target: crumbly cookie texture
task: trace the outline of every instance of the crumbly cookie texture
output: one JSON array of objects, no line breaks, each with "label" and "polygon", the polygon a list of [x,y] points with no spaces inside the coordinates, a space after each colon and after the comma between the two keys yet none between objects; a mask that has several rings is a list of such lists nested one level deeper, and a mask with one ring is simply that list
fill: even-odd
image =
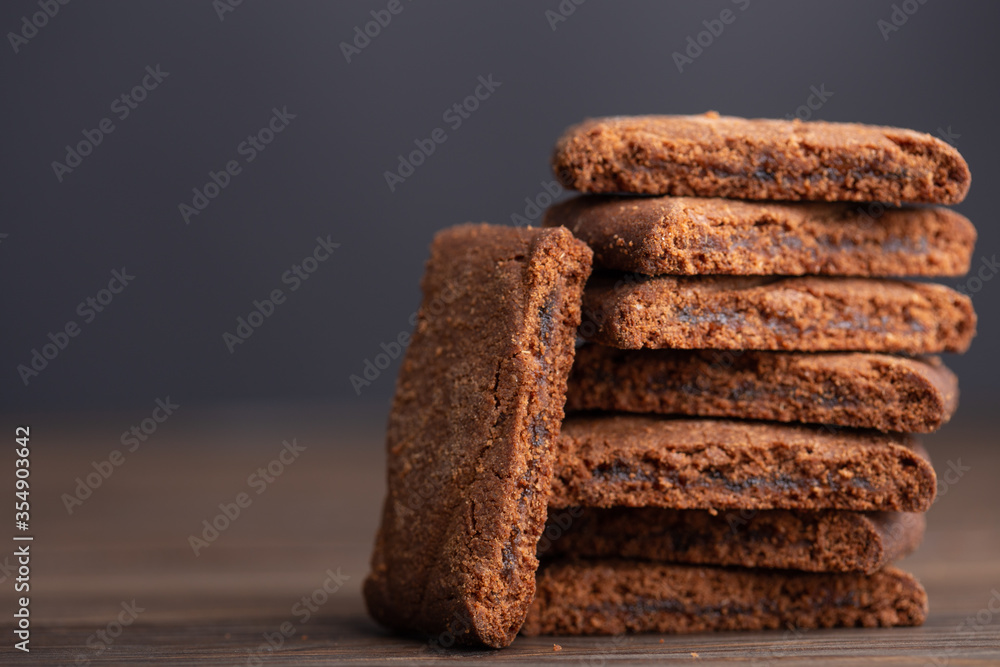
[{"label": "crumbly cookie texture", "polygon": [[564,422],[556,453],[555,471],[548,507],[660,507],[676,509],[761,509],[887,511],[921,512],[929,509],[936,492],[936,475],[925,453],[908,435],[742,421],[626,415],[572,416]]},{"label": "crumbly cookie texture", "polygon": [[610,635],[639,632],[683,633],[720,630],[753,630],[786,628],[867,627],[911,626],[923,624],[927,614],[927,595],[912,575],[890,567],[870,575],[858,573],[808,573],[783,571],[734,569],[611,559],[595,561],[575,560],[556,562],[539,570],[537,593],[521,633],[529,637],[546,634],[579,635]]},{"label": "crumbly cookie texture", "polygon": [[932,432],[950,419],[958,405],[958,378],[936,357],[907,357],[870,353],[806,353],[741,350],[623,350],[592,344],[578,348],[568,387],[567,411],[598,410],[802,422],[912,433]]},{"label": "crumbly cookie texture", "polygon": [[443,231],[435,237],[422,286],[424,295],[416,328],[401,367],[387,431],[388,490],[364,596],[372,617],[389,628],[428,635],[440,645],[506,646],[518,632],[534,594],[537,542],[543,528],[552,473],[553,447],[562,422],[567,376],[572,362],[583,285],[590,271],[591,251],[566,230],[519,229],[484,225],[465,225]]},{"label": "crumbly cookie texture", "polygon": [[644,277],[605,275],[589,284],[584,297],[584,322],[580,332],[591,341],[619,348],[738,349],[806,351],[857,351],[923,354],[966,351],[975,335],[976,318],[970,298],[942,285],[883,279],[816,277],[741,277],[719,276],[678,277],[672,276]]},{"label": "crumbly cookie texture", "polygon": [[806,274],[881,277],[926,276],[960,276],[968,272],[976,236],[975,229],[965,216],[942,207],[870,209],[860,204],[830,203],[751,202],[717,198],[584,196],[559,203],[546,211],[546,226],[565,226],[595,250],[595,266],[650,275],[802,275]]},{"label": "crumbly cookie texture", "polygon": [[964,200],[972,179],[966,162],[954,147],[930,135],[905,129],[848,123],[727,117],[711,112],[702,115],[613,117],[592,119],[567,129],[557,143],[551,163],[559,181],[568,188],[591,193],[623,193],[767,200],[869,201],[955,204]]},{"label": "crumbly cookie texture", "polygon": [[569,508],[551,511],[537,552],[542,560],[554,558],[628,558],[664,562],[825,572],[864,572],[870,574],[914,551],[922,540],[925,527],[925,515],[916,513],[882,512],[865,513],[845,511],[736,510],[718,511],[614,507],[610,508]]}]

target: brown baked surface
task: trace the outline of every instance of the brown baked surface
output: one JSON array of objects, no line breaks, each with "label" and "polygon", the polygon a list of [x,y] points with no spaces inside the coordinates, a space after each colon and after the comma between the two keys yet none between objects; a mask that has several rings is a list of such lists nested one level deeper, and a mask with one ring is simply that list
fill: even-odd
[{"label": "brown baked surface", "polygon": [[958,404],[958,378],[936,357],[915,358],[873,353],[805,353],[740,350],[623,350],[591,344],[578,349],[569,381],[566,410],[596,410],[739,418],[793,422],[802,422],[913,433],[932,432],[950,419]]},{"label": "brown baked surface", "polygon": [[844,203],[751,202],[717,198],[580,196],[548,208],[544,221],[547,226],[565,226],[594,249],[595,266],[652,275],[693,275],[716,274],[749,275],[936,276],[961,276],[968,272],[977,232],[967,218],[943,207],[876,209],[873,216],[863,205]]},{"label": "brown baked surface", "polygon": [[556,450],[555,472],[548,507],[660,507],[676,509],[764,509],[884,511],[923,512],[930,507],[936,492],[936,476],[926,455],[909,435],[759,422],[629,415],[571,416],[564,422]]},{"label": "brown baked surface", "polygon": [[464,225],[440,232],[434,240],[422,285],[424,295],[416,328],[401,368],[387,430],[388,490],[364,596],[371,615],[388,628],[436,636],[439,645],[509,645],[520,627],[534,593],[537,542],[543,527],[553,462],[552,449],[562,421],[566,381],[572,361],[582,288],[590,269],[591,251],[566,230],[519,229],[485,225]]},{"label": "brown baked surface", "polygon": [[673,276],[637,277],[632,274],[606,274],[590,282],[584,295],[584,322],[580,332],[589,340],[619,348],[736,349],[815,351],[857,351],[923,354],[966,351],[975,333],[976,318],[970,298],[942,285],[883,279],[819,277],[741,277],[719,276],[677,277]]},{"label": "brown baked surface", "polygon": [[540,559],[564,557],[591,558],[626,558],[690,564],[750,567],[825,572],[873,572],[915,550],[923,538],[925,519],[923,514],[887,512],[865,513],[833,510],[814,512],[779,510],[729,510],[713,513],[703,510],[615,507],[554,509],[549,513],[545,531],[539,542],[538,553]]},{"label": "brown baked surface", "polygon": [[972,180],[966,163],[955,148],[932,136],[911,130],[849,123],[811,122],[727,117],[711,112],[692,116],[627,116],[591,119],[567,129],[557,143],[551,165],[564,186],[590,193],[629,193],[770,200],[870,201],[954,204],[963,200]]},{"label": "brown baked surface", "polygon": [[676,565],[624,560],[578,561],[569,560],[548,564],[539,571],[536,596],[521,634],[606,635],[634,632],[687,633],[704,631],[797,628],[906,626],[923,624],[927,613],[927,595],[914,576],[891,567],[870,575],[859,573],[811,573],[765,570],[726,569],[708,566]]}]

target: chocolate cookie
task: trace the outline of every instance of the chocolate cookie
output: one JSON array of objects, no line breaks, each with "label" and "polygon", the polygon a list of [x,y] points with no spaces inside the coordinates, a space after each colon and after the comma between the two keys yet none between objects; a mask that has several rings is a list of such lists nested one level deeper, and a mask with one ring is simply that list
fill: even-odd
[{"label": "chocolate cookie", "polygon": [[600,345],[586,345],[578,349],[568,387],[566,410],[596,410],[726,417],[793,422],[803,422],[911,433],[932,432],[950,419],[958,404],[957,377],[936,357],[913,358],[871,353],[802,353],[737,350],[620,350]]},{"label": "chocolate cookie", "polygon": [[569,417],[564,423],[556,451],[555,473],[548,507],[660,507],[676,509],[762,509],[886,511],[922,512],[929,508],[936,492],[936,477],[924,451],[907,435],[740,421],[623,415]]},{"label": "chocolate cookie", "polygon": [[546,226],[565,226],[594,249],[596,266],[651,275],[679,274],[788,275],[816,274],[850,276],[960,276],[968,272],[977,233],[965,216],[941,207],[879,209],[877,218],[859,204],[821,203],[748,202],[716,198],[667,197],[637,198],[581,196],[548,208],[545,218]]},{"label": "chocolate cookie", "polygon": [[439,644],[506,646],[519,630],[533,595],[537,542],[544,525],[555,441],[563,415],[566,380],[572,361],[582,288],[590,269],[591,251],[566,230],[519,229],[484,225],[463,225],[436,235],[422,285],[424,294],[415,331],[401,367],[387,431],[388,493],[364,594],[371,616],[389,628],[437,636]]},{"label": "chocolate cookie", "polygon": [[976,318],[970,298],[941,285],[891,280],[821,277],[637,277],[627,273],[620,277],[606,275],[588,285],[584,298],[584,323],[580,332],[590,340],[619,348],[740,349],[810,351],[862,351],[918,354],[966,351],[975,333]]},{"label": "chocolate cookie", "polygon": [[686,633],[717,630],[754,630],[788,628],[865,627],[921,625],[927,614],[927,594],[913,576],[892,567],[869,575],[858,573],[802,573],[782,571],[730,569],[621,560],[594,561],[564,561],[545,566],[539,571],[536,596],[521,634],[607,635],[636,632]]},{"label": "chocolate cookie", "polygon": [[540,558],[574,557],[585,558],[629,558],[678,563],[837,572],[858,571],[870,574],[914,551],[923,538],[925,515],[914,513],[864,513],[834,510],[815,512],[776,510],[731,510],[720,512],[655,508],[616,508],[571,508],[551,511],[537,551]]},{"label": "chocolate cookie", "polygon": [[640,116],[591,119],[568,129],[557,142],[552,162],[557,177],[565,187],[592,193],[628,193],[772,200],[873,201],[954,204],[963,201],[972,180],[967,164],[955,148],[934,137],[911,130],[849,123],[811,122],[725,117],[711,112],[698,116]]}]

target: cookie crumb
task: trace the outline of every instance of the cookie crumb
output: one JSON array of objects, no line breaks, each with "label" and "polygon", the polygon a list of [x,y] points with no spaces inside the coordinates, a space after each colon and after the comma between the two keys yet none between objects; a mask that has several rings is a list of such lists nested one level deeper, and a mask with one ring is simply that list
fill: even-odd
[{"label": "cookie crumb", "polygon": [[690,655],[694,658],[700,658],[699,654],[696,652],[691,652]]},{"label": "cookie crumb", "polygon": [[556,652],[560,651],[562,650],[562,646],[557,644],[553,644],[553,651]]}]

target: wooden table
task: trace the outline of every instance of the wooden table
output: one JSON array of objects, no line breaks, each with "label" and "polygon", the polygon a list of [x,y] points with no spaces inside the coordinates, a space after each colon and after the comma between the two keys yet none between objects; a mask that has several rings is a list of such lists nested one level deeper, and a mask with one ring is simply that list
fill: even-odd
[{"label": "wooden table", "polygon": [[[442,652],[421,641],[390,636],[367,618],[360,595],[384,489],[382,439],[385,410],[351,406],[263,404],[202,412],[182,406],[131,453],[120,442],[120,435],[148,414],[17,417],[32,426],[31,654],[14,651],[10,623],[15,603],[11,579],[0,570],[0,605],[5,623],[2,663],[132,664],[153,659],[168,664],[259,665],[395,662],[450,663],[471,659],[502,662],[603,665],[672,661],[694,664],[746,660],[759,664],[897,664],[960,665],[1000,663],[1000,454],[993,425],[962,418],[925,441],[939,471],[960,469],[930,512],[928,534],[920,551],[902,564],[921,578],[930,596],[931,614],[924,627],[877,630],[821,630],[583,638],[519,638],[504,651]],[[65,502],[77,484],[118,449],[124,459],[70,515]],[[250,500],[212,542],[195,551],[188,540],[244,492]],[[294,458],[289,451],[278,475],[249,477],[279,458],[285,439],[305,448]],[[13,434],[14,418],[3,419],[5,433]],[[13,468],[13,447],[8,448],[7,471]],[[6,533],[15,534],[10,510]]]}]

